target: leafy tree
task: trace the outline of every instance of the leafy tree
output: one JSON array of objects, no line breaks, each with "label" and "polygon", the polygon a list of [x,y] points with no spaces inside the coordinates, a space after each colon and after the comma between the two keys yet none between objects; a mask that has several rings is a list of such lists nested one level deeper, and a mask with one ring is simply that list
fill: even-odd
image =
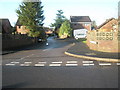
[{"label": "leafy tree", "polygon": [[[23,4],[19,5],[19,9],[16,10],[17,16],[18,14],[19,21],[22,25],[26,26],[30,31],[29,31],[28,35],[32,37],[38,37],[40,34],[40,27],[42,29],[44,17],[42,8],[44,7],[41,5],[43,3],[40,1],[37,2],[23,2],[21,3]],[[39,26],[39,30],[38,28]]]},{"label": "leafy tree", "polygon": [[97,28],[96,21],[92,21],[91,28],[92,30]]},{"label": "leafy tree", "polygon": [[65,20],[61,26],[59,32],[59,37],[63,35],[70,36],[68,37],[72,36],[72,28],[71,28],[69,20]]}]

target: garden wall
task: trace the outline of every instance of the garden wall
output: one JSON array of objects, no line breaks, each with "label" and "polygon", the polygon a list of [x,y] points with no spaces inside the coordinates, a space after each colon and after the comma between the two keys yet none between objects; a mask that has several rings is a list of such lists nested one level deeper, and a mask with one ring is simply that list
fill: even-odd
[{"label": "garden wall", "polygon": [[21,47],[22,47],[33,44],[36,42],[36,39],[29,37],[26,35],[18,35],[8,34],[4,34],[2,35],[1,33],[2,37],[2,50],[15,49]]},{"label": "garden wall", "polygon": [[115,31],[117,32],[114,31],[110,32],[104,32],[97,30],[93,30],[95,31],[88,31],[87,36],[87,44],[90,49],[104,52],[120,52],[120,47],[119,49],[120,41],[120,32]]}]

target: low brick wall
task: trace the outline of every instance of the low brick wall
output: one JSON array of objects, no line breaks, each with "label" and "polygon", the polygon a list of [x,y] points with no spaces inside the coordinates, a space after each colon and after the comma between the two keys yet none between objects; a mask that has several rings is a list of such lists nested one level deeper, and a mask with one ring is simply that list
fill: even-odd
[{"label": "low brick wall", "polygon": [[37,41],[33,38],[29,37],[26,35],[15,35],[9,34],[11,35],[8,34],[4,34],[6,35],[2,35],[2,50],[15,49],[21,47],[22,47],[33,44]]},{"label": "low brick wall", "polygon": [[120,52],[120,47],[119,49],[120,41],[120,32],[102,32],[98,30],[99,31],[93,30],[95,31],[89,31],[87,34],[87,45],[88,45],[90,49],[104,52]]}]

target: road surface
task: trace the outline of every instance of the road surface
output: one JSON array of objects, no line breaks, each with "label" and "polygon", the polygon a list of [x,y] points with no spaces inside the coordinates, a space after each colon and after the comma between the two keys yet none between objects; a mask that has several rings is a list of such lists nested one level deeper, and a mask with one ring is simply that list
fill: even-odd
[{"label": "road surface", "polygon": [[3,88],[118,88],[118,68],[119,64],[115,63],[109,63],[89,60],[72,57],[65,55],[64,52],[73,45],[73,44],[72,40],[59,40],[52,38],[54,37],[49,37],[51,38],[48,38],[48,45],[44,44],[38,44],[32,47],[30,47],[14,53],[3,55],[2,66],[2,70]]}]

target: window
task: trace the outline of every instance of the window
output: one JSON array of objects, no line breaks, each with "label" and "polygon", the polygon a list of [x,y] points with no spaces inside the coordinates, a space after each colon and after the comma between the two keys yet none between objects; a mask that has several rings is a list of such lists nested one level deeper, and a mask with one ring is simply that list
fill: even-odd
[{"label": "window", "polygon": [[21,27],[22,26],[18,26],[20,30]]}]

